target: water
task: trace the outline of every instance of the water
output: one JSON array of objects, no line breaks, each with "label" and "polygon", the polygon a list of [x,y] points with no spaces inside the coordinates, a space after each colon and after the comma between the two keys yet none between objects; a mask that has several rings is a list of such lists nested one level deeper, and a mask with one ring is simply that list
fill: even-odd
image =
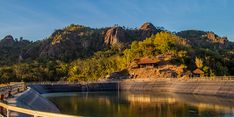
[{"label": "water", "polygon": [[62,113],[76,115],[94,117],[234,117],[234,99],[228,99],[208,96],[188,95],[177,94],[163,93],[159,93],[127,92],[120,92],[122,93],[114,92],[88,92],[84,93],[55,93],[43,95],[47,98],[53,102],[60,109]]}]

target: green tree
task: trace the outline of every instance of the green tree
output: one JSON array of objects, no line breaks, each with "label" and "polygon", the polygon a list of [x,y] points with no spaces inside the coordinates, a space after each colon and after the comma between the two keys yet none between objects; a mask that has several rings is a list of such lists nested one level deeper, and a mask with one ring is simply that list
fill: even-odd
[{"label": "green tree", "polygon": [[203,63],[202,59],[201,59],[197,57],[195,59],[195,63],[197,67],[197,68],[201,69],[203,67]]}]

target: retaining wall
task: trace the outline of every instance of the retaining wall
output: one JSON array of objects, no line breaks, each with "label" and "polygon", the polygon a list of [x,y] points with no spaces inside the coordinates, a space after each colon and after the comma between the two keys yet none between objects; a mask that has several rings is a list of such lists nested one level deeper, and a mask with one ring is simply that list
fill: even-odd
[{"label": "retaining wall", "polygon": [[41,93],[62,92],[75,92],[94,91],[118,91],[116,90],[125,91],[141,91],[162,92],[168,92],[179,93],[194,94],[209,95],[227,97],[234,97],[234,80],[220,80],[190,79],[186,80],[172,79],[138,79],[132,80],[123,80],[114,82],[94,83],[82,84],[84,85],[78,84],[55,84],[51,85],[47,84],[45,85],[41,84],[33,85],[28,85],[32,88],[37,91]]},{"label": "retaining wall", "polygon": [[59,109],[55,105],[45,98],[40,95],[44,93],[65,92],[75,92],[98,91],[146,91],[154,93],[161,92],[183,93],[188,94],[192,94],[207,95],[223,97],[234,97],[234,80],[218,80],[196,79],[189,79],[187,80],[173,79],[129,79],[127,80],[104,82],[96,82],[84,84],[52,84],[54,83],[48,84],[29,84],[29,89],[21,94],[20,94],[11,100],[9,98],[8,102],[13,105],[30,109],[43,111],[50,112],[54,112],[59,113]]},{"label": "retaining wall", "polygon": [[156,80],[143,80],[145,81],[140,80],[136,80],[132,82],[128,81],[125,81],[121,82],[121,90],[125,90],[144,91],[153,91],[158,92],[156,91],[165,92],[182,93],[191,94],[210,95],[216,96],[227,97],[234,97],[234,81],[232,80],[206,80],[196,79],[192,80],[192,79],[187,80],[169,79],[165,79],[161,80],[160,79]]},{"label": "retaining wall", "polygon": [[47,93],[65,92],[78,92],[95,91],[117,91],[118,89],[118,83],[114,82],[109,82],[105,83],[89,83],[84,85],[80,84],[33,84],[27,85],[38,92],[42,94]]}]

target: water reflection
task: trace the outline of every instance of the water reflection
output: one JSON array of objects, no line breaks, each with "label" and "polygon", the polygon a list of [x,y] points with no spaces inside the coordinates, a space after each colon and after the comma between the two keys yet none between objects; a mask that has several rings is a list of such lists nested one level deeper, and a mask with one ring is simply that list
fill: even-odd
[{"label": "water reflection", "polygon": [[179,94],[163,93],[159,93],[127,92],[120,92],[122,93],[114,92],[90,92],[88,93],[61,93],[49,94],[45,95],[48,99],[55,103],[60,109],[62,113],[86,116],[97,117],[214,117],[230,117],[234,116],[233,111],[234,113],[234,100],[232,99],[223,98],[207,96],[189,95]]}]

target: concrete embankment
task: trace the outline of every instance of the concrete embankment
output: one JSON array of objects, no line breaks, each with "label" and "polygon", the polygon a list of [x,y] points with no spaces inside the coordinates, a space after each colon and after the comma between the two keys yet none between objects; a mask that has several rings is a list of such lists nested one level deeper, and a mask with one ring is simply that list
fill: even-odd
[{"label": "concrete embankment", "polygon": [[125,91],[142,91],[163,92],[167,92],[180,93],[193,94],[208,95],[226,97],[234,97],[234,80],[216,80],[194,79],[183,80],[175,79],[137,79],[133,80],[131,79],[129,80],[125,80],[113,82],[93,83],[85,84],[87,85],[75,84],[58,84],[44,85],[40,84],[34,85],[30,85],[30,87],[37,91],[41,93],[62,92],[75,92],[94,91],[116,91],[120,90]]},{"label": "concrete embankment", "polygon": [[45,98],[41,96],[38,92],[31,88],[28,88],[27,90],[22,93],[20,93],[11,98],[7,99],[8,104],[13,105],[18,107],[22,107],[28,109],[43,111],[48,112],[53,112],[58,113],[60,112],[58,108],[51,102]]},{"label": "concrete embankment", "polygon": [[145,81],[139,80],[134,80],[133,82],[127,81],[125,81],[121,82],[121,90],[125,90],[144,91],[165,92],[181,93],[190,94],[208,95],[226,97],[234,97],[234,81],[232,80],[212,80],[192,79],[186,80],[172,79],[159,79],[155,80],[143,80]]},{"label": "concrete embankment", "polygon": [[41,94],[48,93],[65,92],[79,92],[96,91],[117,91],[118,89],[118,83],[116,82],[106,82],[104,83],[89,83],[84,85],[83,83],[83,85],[79,84],[33,84],[27,85],[30,87],[35,90]]}]

